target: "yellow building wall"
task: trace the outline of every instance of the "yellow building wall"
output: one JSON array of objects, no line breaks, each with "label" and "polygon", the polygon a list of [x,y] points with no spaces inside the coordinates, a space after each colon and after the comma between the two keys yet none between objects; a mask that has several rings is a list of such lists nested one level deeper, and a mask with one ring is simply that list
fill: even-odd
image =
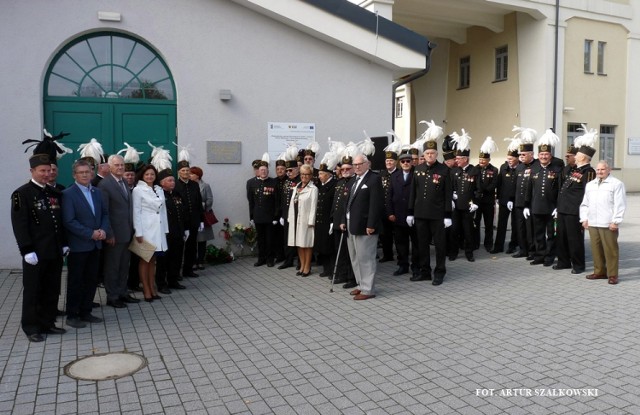
[{"label": "yellow building wall", "polygon": [[[471,145],[471,162],[476,164],[480,146],[487,136],[492,136],[498,145],[499,151],[492,164],[497,165],[506,155],[507,142],[503,141],[504,137],[513,137],[512,129],[514,125],[519,125],[519,86],[516,13],[505,15],[504,32],[496,33],[484,28],[474,27],[468,29],[466,44],[458,44],[452,41],[450,47],[449,74],[447,90],[446,123],[443,127],[446,134],[456,131],[460,134],[463,127],[472,138]],[[496,48],[508,46],[508,72],[506,81],[495,81],[495,54]],[[466,56],[470,56],[470,87],[459,89],[459,61]]]},{"label": "yellow building wall", "polygon": [[[563,106],[564,110],[563,127],[566,133],[568,123],[586,123],[588,127],[600,130],[600,125],[615,125],[615,143],[614,168],[631,167],[624,165],[624,154],[626,150],[625,113],[627,53],[627,31],[621,25],[578,18],[572,18],[567,21],[565,40],[565,60]],[[592,40],[591,59],[591,73],[584,73],[584,46],[586,38]],[[598,74],[598,42],[606,42],[604,57],[604,75]],[[599,160],[601,155],[596,152],[594,159]]]}]

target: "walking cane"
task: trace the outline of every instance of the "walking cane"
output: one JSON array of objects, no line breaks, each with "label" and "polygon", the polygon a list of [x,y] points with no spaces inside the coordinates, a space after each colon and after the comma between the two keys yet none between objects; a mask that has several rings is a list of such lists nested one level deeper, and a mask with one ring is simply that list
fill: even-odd
[{"label": "walking cane", "polygon": [[345,232],[341,231],[341,235],[339,243],[338,252],[337,251],[334,267],[331,285],[330,292],[330,294],[334,292],[333,288],[337,270],[338,263],[339,259],[344,236]]}]

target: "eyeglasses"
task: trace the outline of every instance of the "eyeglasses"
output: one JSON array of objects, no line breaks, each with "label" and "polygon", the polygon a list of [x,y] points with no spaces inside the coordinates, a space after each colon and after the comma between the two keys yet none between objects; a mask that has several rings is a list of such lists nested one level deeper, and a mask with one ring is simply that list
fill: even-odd
[{"label": "eyeglasses", "polygon": [[348,171],[353,169],[350,167],[344,167],[340,169],[343,171]]},{"label": "eyeglasses", "polygon": [[399,163],[411,163],[412,161],[408,159],[404,159],[399,161],[401,162]]},{"label": "eyeglasses", "polygon": [[312,174],[306,173],[301,173],[300,176],[312,176]]},{"label": "eyeglasses", "polygon": [[365,164],[364,162],[360,163],[353,163],[352,165],[353,167],[357,167],[361,166]]},{"label": "eyeglasses", "polygon": [[286,169],[285,171],[286,173],[290,173],[293,172],[293,169]]}]

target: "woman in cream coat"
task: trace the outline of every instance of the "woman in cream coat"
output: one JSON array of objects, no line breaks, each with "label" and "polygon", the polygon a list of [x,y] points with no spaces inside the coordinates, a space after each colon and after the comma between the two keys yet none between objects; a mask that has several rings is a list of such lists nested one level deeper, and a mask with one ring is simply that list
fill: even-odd
[{"label": "woman in cream coat", "polygon": [[161,297],[157,295],[155,284],[156,256],[164,255],[168,247],[165,233],[169,232],[164,192],[161,187],[156,184],[157,172],[153,165],[147,165],[137,175],[138,182],[132,192],[133,204],[133,223],[137,242],[147,241],[156,247],[156,252],[148,263],[140,257],[139,266],[139,273],[143,288],[145,301],[150,302]]},{"label": "woman in cream coat", "polygon": [[310,275],[310,267],[313,247],[314,245],[314,231],[318,191],[317,187],[311,181],[313,169],[310,165],[302,165],[300,168],[300,175],[301,181],[293,192],[291,202],[289,206],[288,213],[289,230],[288,231],[288,245],[297,247],[300,261],[300,271],[296,274],[305,277]]}]

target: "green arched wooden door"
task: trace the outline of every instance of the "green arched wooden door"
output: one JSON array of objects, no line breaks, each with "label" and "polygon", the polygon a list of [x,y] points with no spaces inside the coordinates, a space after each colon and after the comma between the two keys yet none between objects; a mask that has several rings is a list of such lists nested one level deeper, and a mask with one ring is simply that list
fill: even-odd
[{"label": "green arched wooden door", "polygon": [[44,86],[44,125],[52,133],[63,131],[70,133],[61,143],[74,150],[74,154],[64,156],[59,162],[59,182],[66,185],[72,182],[70,165],[79,157],[77,147],[95,137],[101,143],[106,154],[112,154],[124,148],[124,141],[145,153],[140,157],[145,161],[149,156],[151,150],[146,141],[170,150],[175,161],[176,148],[171,142],[176,142],[176,99],[175,86],[168,67],[153,49],[138,39],[123,34],[110,32],[99,32],[80,37],[67,44],[53,59],[46,74]]}]

